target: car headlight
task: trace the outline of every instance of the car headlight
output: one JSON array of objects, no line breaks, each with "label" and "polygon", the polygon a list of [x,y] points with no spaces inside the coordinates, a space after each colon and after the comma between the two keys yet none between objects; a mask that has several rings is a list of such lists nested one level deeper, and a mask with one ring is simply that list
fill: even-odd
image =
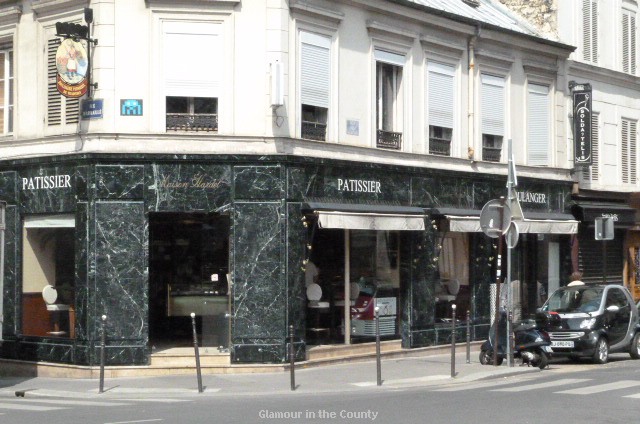
[{"label": "car headlight", "polygon": [[595,324],[596,320],[596,318],[590,318],[588,319],[584,319],[580,324],[580,328],[583,329],[589,329]]}]

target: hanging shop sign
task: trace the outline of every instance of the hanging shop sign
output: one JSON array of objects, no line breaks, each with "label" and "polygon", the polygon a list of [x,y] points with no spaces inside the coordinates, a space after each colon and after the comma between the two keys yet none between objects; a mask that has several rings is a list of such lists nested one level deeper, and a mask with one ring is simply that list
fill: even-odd
[{"label": "hanging shop sign", "polygon": [[575,165],[580,165],[587,166],[592,164],[592,148],[591,129],[592,107],[592,92],[590,84],[584,84],[582,89],[573,91],[574,148],[575,158]]},{"label": "hanging shop sign", "polygon": [[57,88],[60,94],[69,98],[78,98],[86,94],[88,87],[88,83],[86,78],[88,66],[88,57],[87,52],[83,44],[71,38],[65,38],[57,49],[56,56],[57,82]]}]

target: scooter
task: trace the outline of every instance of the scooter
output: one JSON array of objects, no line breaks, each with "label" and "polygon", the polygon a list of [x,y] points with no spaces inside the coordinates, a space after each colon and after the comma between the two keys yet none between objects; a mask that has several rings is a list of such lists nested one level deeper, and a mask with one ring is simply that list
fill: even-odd
[{"label": "scooter", "polygon": [[[513,326],[514,342],[513,354],[514,358],[520,358],[523,365],[534,366],[543,369],[547,367],[553,352],[549,335],[546,331],[540,329],[534,320],[528,320]],[[501,365],[506,356],[507,337],[506,328],[506,312],[502,311],[500,315],[498,331],[499,342],[498,344],[496,361],[497,365]],[[481,347],[479,359],[481,364],[486,365],[493,365],[495,333],[495,321],[490,328],[489,339],[484,342]]]}]

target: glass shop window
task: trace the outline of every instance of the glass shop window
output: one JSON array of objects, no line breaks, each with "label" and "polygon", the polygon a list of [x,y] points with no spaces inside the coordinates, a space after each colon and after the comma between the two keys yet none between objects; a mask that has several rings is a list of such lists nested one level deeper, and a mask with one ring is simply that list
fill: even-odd
[{"label": "glass shop window", "polygon": [[29,336],[75,338],[75,222],[73,216],[61,215],[25,217],[23,230],[22,281],[22,335]]}]

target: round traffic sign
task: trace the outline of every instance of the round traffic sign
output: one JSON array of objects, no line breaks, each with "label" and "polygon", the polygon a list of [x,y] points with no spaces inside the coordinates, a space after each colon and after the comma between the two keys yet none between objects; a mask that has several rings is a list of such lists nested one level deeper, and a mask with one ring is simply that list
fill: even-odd
[{"label": "round traffic sign", "polygon": [[506,233],[505,238],[508,248],[515,248],[518,242],[519,238],[519,229],[517,223],[514,221],[512,221]]},{"label": "round traffic sign", "polygon": [[487,202],[482,209],[480,216],[480,225],[483,232],[490,237],[497,238],[506,232],[511,222],[511,211],[504,199],[494,199]]}]

